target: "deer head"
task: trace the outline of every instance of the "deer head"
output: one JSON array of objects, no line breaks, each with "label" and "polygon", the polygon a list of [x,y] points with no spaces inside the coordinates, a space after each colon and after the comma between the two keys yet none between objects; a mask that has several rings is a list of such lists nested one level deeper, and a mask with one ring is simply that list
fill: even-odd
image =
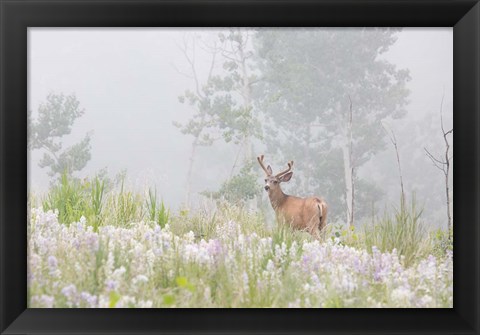
[{"label": "deer head", "polygon": [[263,162],[264,155],[260,155],[257,159],[260,165],[265,172],[266,173],[265,184],[264,188],[267,192],[271,193],[275,193],[280,187],[280,182],[288,182],[291,178],[294,173],[290,171],[293,165],[293,160],[287,163],[288,167],[287,169],[273,176],[272,168],[269,164],[266,168]]}]

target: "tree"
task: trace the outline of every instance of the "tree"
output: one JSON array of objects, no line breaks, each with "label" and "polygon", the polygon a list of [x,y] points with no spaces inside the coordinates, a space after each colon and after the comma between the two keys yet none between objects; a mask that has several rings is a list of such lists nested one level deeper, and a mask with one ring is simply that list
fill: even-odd
[{"label": "tree", "polygon": [[218,191],[212,192],[208,191],[202,192],[202,194],[216,200],[225,200],[233,203],[242,205],[245,201],[253,199],[257,196],[260,196],[262,189],[258,186],[257,181],[258,175],[254,169],[257,165],[253,161],[249,164],[245,164],[238,173],[223,183]]},{"label": "tree", "polygon": [[[195,114],[185,125],[175,121],[174,124],[184,134],[193,136],[189,161],[187,176],[186,207],[190,205],[191,188],[195,158],[198,146],[208,146],[212,145],[215,139],[212,135],[208,133],[209,129],[216,124],[215,115],[213,112],[212,104],[214,99],[211,88],[211,81],[218,51],[214,48],[211,57],[208,73],[204,84],[202,85],[197,69],[196,60],[197,37],[192,37],[184,36],[183,40],[183,44],[180,48],[189,67],[189,73],[185,75],[193,80],[194,84],[194,90],[186,90],[183,95],[179,96],[179,103],[187,103],[195,109]],[[217,100],[217,107],[221,102]]]},{"label": "tree", "polygon": [[404,185],[403,180],[403,176],[400,161],[400,157],[395,132],[389,127],[384,124],[384,128],[389,137],[390,141],[394,147],[396,155],[397,165],[398,170],[399,174],[399,178],[401,190],[401,204],[402,208],[406,203]]},{"label": "tree", "polygon": [[453,128],[445,130],[443,119],[443,96],[440,107],[440,126],[443,138],[445,145],[445,151],[443,157],[438,158],[431,154],[425,147],[424,149],[429,159],[431,160],[435,167],[442,171],[445,177],[445,187],[447,207],[447,219],[448,237],[451,241],[452,227],[452,220],[450,208],[451,204],[451,198],[449,188],[449,177],[451,161],[452,158],[449,153],[450,149],[450,145],[448,139],[448,135],[453,133]]},{"label": "tree", "polygon": [[[186,90],[183,95],[178,98],[182,104],[186,102],[195,109],[195,113],[187,123],[183,124],[175,123],[182,133],[194,136],[187,180],[187,205],[189,204],[195,151],[198,146],[205,145],[212,145],[215,140],[222,139],[227,143],[233,142],[239,148],[237,156],[232,167],[231,179],[238,162],[238,158],[243,150],[244,154],[240,168],[252,160],[251,139],[261,137],[261,128],[254,113],[251,100],[252,86],[256,80],[256,76],[250,72],[250,60],[253,54],[249,48],[250,33],[239,28],[218,33],[214,42],[210,44],[195,37],[188,39],[184,37],[184,44],[181,49],[189,66],[189,77],[193,79],[194,85],[194,90]],[[196,56],[195,51],[199,43],[205,52],[210,55],[210,64],[208,74],[205,79],[200,78],[196,66]],[[219,72],[214,70],[219,58],[222,68]],[[241,178],[246,174],[243,170]],[[231,189],[226,186],[222,189]]]},{"label": "tree", "polygon": [[82,170],[91,158],[91,149],[90,142],[91,136],[88,132],[80,142],[66,148],[64,148],[63,137],[71,133],[75,120],[84,114],[84,110],[80,108],[80,103],[73,94],[68,96],[52,93],[47,96],[46,101],[39,106],[38,113],[36,120],[32,118],[32,112],[28,111],[28,122],[29,126],[28,139],[28,148],[32,150],[44,150],[43,156],[39,163],[40,168],[49,168],[48,175],[51,177],[60,177],[64,172],[67,176],[71,176],[73,172]]},{"label": "tree", "polygon": [[[353,214],[354,192],[371,192],[371,187],[355,189],[354,185],[362,185],[355,172],[375,154],[385,148],[385,137],[380,122],[387,118],[398,118],[404,115],[408,92],[405,84],[409,79],[408,70],[400,70],[380,57],[396,40],[394,29],[310,29],[280,30],[260,30],[256,39],[258,51],[258,66],[264,77],[262,96],[257,97],[269,120],[267,142],[268,150],[274,152],[283,161],[292,159],[298,162],[297,167],[302,182],[297,192],[307,194],[323,194],[332,209],[332,218],[337,219],[343,214],[347,223],[353,224]],[[368,204],[356,202],[357,206],[370,208],[379,192],[374,190]],[[366,193],[357,198],[369,199]],[[352,113],[352,102],[355,107]]]},{"label": "tree", "polygon": [[258,116],[254,108],[252,98],[254,85],[260,80],[253,70],[252,58],[254,54],[251,46],[252,32],[241,28],[231,28],[228,32],[219,34],[219,39],[222,44],[221,53],[225,60],[223,64],[224,74],[215,78],[215,89],[231,97],[230,113],[233,117],[230,121],[230,127],[237,137],[237,141],[240,145],[240,150],[244,152],[243,163],[248,165],[253,160],[252,139],[257,138],[261,138],[262,134]]}]

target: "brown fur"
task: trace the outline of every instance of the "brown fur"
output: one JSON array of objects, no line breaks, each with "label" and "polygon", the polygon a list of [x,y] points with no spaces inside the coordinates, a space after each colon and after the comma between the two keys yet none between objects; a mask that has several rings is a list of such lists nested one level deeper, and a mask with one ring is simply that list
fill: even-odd
[{"label": "brown fur", "polygon": [[295,229],[307,231],[313,236],[318,237],[320,232],[326,225],[328,210],[327,204],[323,199],[316,197],[301,198],[294,196],[284,194],[278,183],[277,186],[269,189],[269,195],[270,201],[274,210],[275,210],[278,221],[288,224]]}]

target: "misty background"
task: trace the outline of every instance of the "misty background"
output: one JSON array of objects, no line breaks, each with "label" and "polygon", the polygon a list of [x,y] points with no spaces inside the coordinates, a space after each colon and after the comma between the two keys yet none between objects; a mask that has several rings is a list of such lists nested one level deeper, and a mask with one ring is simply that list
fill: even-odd
[{"label": "misty background", "polygon": [[[359,223],[398,205],[401,191],[396,151],[390,139],[393,131],[397,144],[406,198],[411,199],[413,195],[424,209],[423,218],[430,226],[446,228],[445,176],[426,154],[425,148],[436,157],[443,157],[445,146],[440,121],[441,108],[445,130],[452,129],[453,69],[453,36],[451,28],[406,28],[399,30],[343,28],[315,29],[230,29],[158,28],[152,29],[28,28],[28,109],[35,121],[49,94],[74,95],[84,113],[74,120],[71,133],[61,139],[66,147],[79,142],[89,133],[90,158],[85,167],[72,174],[80,178],[91,177],[103,169],[112,178],[126,170],[128,185],[141,191],[154,186],[169,208],[198,207],[209,199],[226,198],[234,202],[245,196],[248,206],[272,212],[263,185],[264,174],[254,157],[263,154],[275,173],[285,168],[288,160],[295,160],[292,180],[282,186],[285,193],[301,196],[316,195],[324,197],[330,205],[330,221],[347,222],[346,207],[349,202],[344,141],[351,129],[352,141],[350,160],[355,188],[355,218]],[[29,151],[29,188],[40,195],[48,190],[54,177],[48,175],[48,168],[38,167],[46,150],[40,148]],[[227,192],[244,192],[232,199]],[[449,143],[453,148],[453,138],[450,134]]]}]

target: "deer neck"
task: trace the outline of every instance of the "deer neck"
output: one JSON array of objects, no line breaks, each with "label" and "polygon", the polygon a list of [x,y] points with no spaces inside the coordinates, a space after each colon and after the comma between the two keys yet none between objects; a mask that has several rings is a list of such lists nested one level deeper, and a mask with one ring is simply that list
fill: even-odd
[{"label": "deer neck", "polygon": [[277,210],[285,201],[288,196],[285,194],[283,192],[279,186],[276,190],[272,190],[268,195],[272,206],[274,210]]}]

